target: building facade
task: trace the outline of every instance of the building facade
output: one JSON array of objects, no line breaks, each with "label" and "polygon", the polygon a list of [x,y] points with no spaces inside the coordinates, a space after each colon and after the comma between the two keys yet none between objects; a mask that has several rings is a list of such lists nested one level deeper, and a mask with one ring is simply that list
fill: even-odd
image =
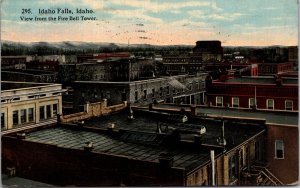
[{"label": "building facade", "polygon": [[65,90],[62,90],[62,86],[59,84],[43,84],[39,83],[17,82],[1,81],[1,124],[2,134],[4,134],[16,130],[25,129],[28,127],[37,126],[41,124],[54,123],[58,122],[56,116],[62,112],[62,102],[61,93]]},{"label": "building facade", "polygon": [[[244,179],[242,175],[245,169],[251,170],[249,166],[262,159],[264,146],[263,141],[265,130],[263,125],[259,121],[243,122],[247,125],[242,125],[233,119],[224,124],[219,120],[198,119],[189,117],[187,126],[193,126],[189,135],[186,129],[175,127],[183,124],[176,122],[168,122],[170,116],[181,115],[177,112],[169,114],[142,111],[134,113],[134,120],[128,122],[126,114],[116,114],[108,118],[101,119],[96,123],[96,127],[90,126],[88,119],[83,128],[72,125],[59,125],[46,128],[41,128],[32,132],[28,131],[25,135],[13,134],[2,137],[3,141],[3,163],[2,168],[15,168],[21,177],[31,178],[52,184],[66,186],[70,185],[83,186],[203,186],[218,186],[243,185]],[[155,132],[157,125],[156,119],[159,123],[174,127],[159,133]],[[206,127],[206,131],[201,133],[197,130],[202,127]],[[107,124],[115,123],[115,127],[107,128]],[[218,137],[223,132],[223,142]],[[36,160],[37,152],[41,160]],[[127,129],[121,128],[123,124]],[[213,150],[214,156],[210,156]],[[150,129],[146,132],[142,130]],[[60,176],[56,177],[58,172]],[[183,137],[189,140],[182,139]]]},{"label": "building facade", "polygon": [[74,89],[74,106],[81,106],[87,101],[94,102],[106,98],[109,105],[118,104],[123,101],[127,101],[130,103],[151,103],[154,101],[158,102],[163,101],[169,103],[201,104],[205,104],[204,92],[205,94],[205,78],[207,74],[203,73],[204,74],[192,75],[183,75],[150,79],[138,81],[126,82],[111,82],[89,81],[75,81],[72,86]]},{"label": "building facade", "polygon": [[219,81],[208,81],[207,92],[207,97],[208,105],[222,107],[238,108],[259,109],[277,110],[292,111],[298,111],[298,79],[290,78],[261,77],[260,77],[242,77]]},{"label": "building facade", "polygon": [[[254,110],[248,109],[227,108],[215,107],[213,106],[209,107],[201,105],[192,107],[183,105],[179,106],[175,105],[157,104],[152,106],[152,110],[157,110],[164,112],[171,110],[174,111],[178,111],[183,109],[187,112],[203,117],[220,118],[238,121],[242,123],[253,120],[256,121],[260,121],[266,129],[262,143],[253,143],[253,146],[242,148],[244,154],[239,158],[240,162],[244,160],[248,161],[246,153],[250,153],[250,158],[253,157],[255,162],[249,165],[245,164],[252,169],[241,174],[244,178],[242,185],[269,185],[264,183],[263,177],[268,176],[275,182],[280,182],[285,185],[294,185],[298,184],[299,178],[299,158],[298,154],[299,150],[298,138],[299,140],[298,129],[298,112],[292,111],[280,111],[276,110],[272,111],[261,109]],[[225,129],[225,134],[232,131]],[[257,151],[259,147],[262,152]],[[233,132],[238,130],[232,130]]]},{"label": "building facade", "polygon": [[293,63],[289,62],[284,62],[286,63],[262,63],[258,64],[258,75],[275,75],[279,73],[282,73],[291,71],[295,70],[293,68]]}]

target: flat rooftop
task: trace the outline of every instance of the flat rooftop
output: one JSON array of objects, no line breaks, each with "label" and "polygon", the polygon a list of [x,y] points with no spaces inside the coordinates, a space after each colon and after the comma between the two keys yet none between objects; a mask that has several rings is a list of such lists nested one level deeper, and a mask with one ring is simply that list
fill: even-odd
[{"label": "flat rooftop", "polygon": [[[276,84],[276,78],[273,76],[261,76],[253,77],[245,76],[243,77],[236,77],[226,80],[225,83],[248,83],[265,84]],[[286,84],[293,84],[298,85],[298,78],[293,78],[283,77],[282,80],[283,82],[281,83]],[[217,82],[219,82],[218,80]]]},{"label": "flat rooftop", "polygon": [[50,85],[52,84],[46,83],[42,83],[26,82],[21,82],[5,81],[1,81],[1,89],[2,91],[9,90],[18,89],[34,87]]},{"label": "flat rooftop", "polygon": [[[88,127],[93,127],[105,129],[113,123],[116,129],[124,129],[132,131],[138,131],[155,132],[157,129],[157,125],[162,125],[161,128],[164,131],[167,126],[169,130],[171,129],[176,129],[180,130],[181,139],[186,140],[193,141],[196,134],[198,134],[202,126],[204,126],[206,130],[206,133],[202,135],[203,140],[202,143],[209,145],[218,145],[217,138],[220,137],[222,128],[221,129],[222,123],[220,120],[191,119],[184,123],[175,122],[169,119],[170,114],[157,112],[139,111],[134,111],[134,119],[130,121],[127,120],[128,113],[125,112],[107,116],[95,118],[85,121],[84,125]],[[228,143],[233,140],[235,140],[233,144],[227,146],[228,149],[230,149],[236,145],[240,144],[246,140],[259,132],[263,130],[263,126],[259,126],[247,124],[239,124],[231,122],[227,122],[225,125],[225,138],[228,139]]]},{"label": "flat rooftop", "polygon": [[3,174],[2,175],[2,186],[5,187],[54,187],[56,186],[32,180],[19,177],[8,177],[7,175]]},{"label": "flat rooftop", "polygon": [[[188,121],[184,123],[168,123],[167,118],[168,114],[147,112],[141,111],[140,112],[134,111],[134,120],[127,120],[128,112],[124,112],[104,117],[94,118],[84,122],[83,127],[72,125],[59,125],[42,129],[27,133],[25,141],[37,142],[39,143],[55,145],[62,148],[68,148],[80,150],[84,150],[84,146],[89,142],[93,142],[93,152],[101,153],[133,159],[158,163],[160,154],[165,153],[171,153],[174,158],[173,168],[181,168],[190,171],[203,165],[210,161],[210,150],[214,149],[217,157],[224,149],[217,143],[217,139],[221,134],[222,126],[222,122],[218,121],[200,121],[196,119]],[[225,129],[226,149],[228,151],[234,147],[250,139],[257,134],[261,134],[264,130],[264,126],[254,125],[245,125],[228,122],[224,125]],[[186,133],[179,131],[181,138],[180,144],[174,144],[174,142],[166,142],[174,132],[175,127],[178,131],[182,124],[192,127],[193,131]],[[195,145],[194,138],[200,126],[205,126],[207,132],[202,135],[202,145]],[[157,124],[162,124],[162,130],[165,131],[165,125],[168,124],[168,132],[156,133]],[[113,123],[115,127],[112,133],[106,128]]]},{"label": "flat rooftop", "polygon": [[[275,124],[296,125],[298,125],[298,118],[299,120],[298,112],[272,111],[274,110],[263,110],[241,109],[228,108],[212,107],[205,107],[201,106],[196,108],[196,112],[197,114],[221,116],[227,116],[239,118],[254,118],[265,119],[266,123]],[[190,109],[190,107],[184,106],[161,104],[154,105],[154,107],[158,108],[179,110],[183,107],[186,111]]]},{"label": "flat rooftop", "polygon": [[2,72],[17,73],[27,74],[32,75],[32,74],[35,75],[44,75],[51,74],[55,74],[58,72],[50,71],[39,70],[29,69],[4,69],[6,70],[2,70]]},{"label": "flat rooftop", "polygon": [[193,163],[201,164],[209,161],[210,157],[210,153],[201,151],[194,151],[187,148],[182,148],[178,149],[172,148],[168,148],[161,146],[157,146],[145,145],[134,143],[127,142],[123,140],[115,139],[107,135],[97,133],[88,131],[80,130],[76,130],[64,127],[58,127],[54,128],[50,128],[30,133],[26,137],[26,141],[31,141],[48,144],[54,144],[60,147],[72,148],[73,149],[83,150],[86,142],[93,142],[93,151],[96,152],[109,154],[124,157],[128,157],[132,159],[155,162],[158,162],[159,154],[167,152],[173,154],[174,158],[174,162],[173,167],[186,168],[192,165],[196,165]]}]

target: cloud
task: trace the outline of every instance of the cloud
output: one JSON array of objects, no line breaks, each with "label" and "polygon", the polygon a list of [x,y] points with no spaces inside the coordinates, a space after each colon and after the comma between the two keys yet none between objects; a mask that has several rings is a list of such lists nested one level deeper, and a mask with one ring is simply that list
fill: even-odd
[{"label": "cloud", "polygon": [[204,12],[201,10],[193,10],[186,12],[191,16],[196,17],[200,17],[204,15]]},{"label": "cloud", "polygon": [[210,4],[209,2],[197,1],[177,2],[169,3],[171,2],[153,2],[149,0],[139,1],[141,0],[110,0],[112,1],[108,1],[112,4],[123,6],[126,6],[136,8],[141,8],[145,10],[153,12],[157,12],[171,10],[176,10],[188,7],[198,7],[209,6]]},{"label": "cloud", "polygon": [[196,27],[200,27],[204,28],[209,26],[208,25],[206,22],[198,22],[192,21],[189,19],[181,19],[183,20],[179,20],[168,23],[167,25],[169,25],[173,27],[190,27],[194,28]]},{"label": "cloud", "polygon": [[208,18],[215,20],[231,21],[235,20],[235,19],[239,18],[244,15],[246,14],[238,13],[234,13],[232,14],[228,13],[224,13],[222,14],[212,14],[205,17]]},{"label": "cloud", "polygon": [[142,21],[149,21],[147,22],[158,24],[163,23],[163,20],[159,18],[152,17],[148,15],[145,14],[145,10],[139,9],[137,10],[116,10],[112,12],[113,16],[116,17],[121,18],[125,18],[140,19]]}]

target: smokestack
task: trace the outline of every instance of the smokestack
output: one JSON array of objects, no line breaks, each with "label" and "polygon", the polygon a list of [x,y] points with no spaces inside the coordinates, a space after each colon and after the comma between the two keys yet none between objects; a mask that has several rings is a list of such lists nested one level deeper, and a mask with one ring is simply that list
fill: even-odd
[{"label": "smokestack", "polygon": [[214,150],[211,150],[210,153],[211,160],[212,172],[211,170],[212,174],[211,173],[212,180],[212,186],[215,186],[215,167],[214,154]]}]

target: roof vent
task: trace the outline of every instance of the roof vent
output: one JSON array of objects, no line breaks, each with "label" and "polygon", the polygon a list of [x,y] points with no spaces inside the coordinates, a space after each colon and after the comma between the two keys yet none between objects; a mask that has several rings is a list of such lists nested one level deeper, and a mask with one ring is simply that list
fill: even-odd
[{"label": "roof vent", "polygon": [[168,120],[175,121],[173,122],[183,123],[188,121],[188,117],[186,115],[176,114],[170,114],[168,118]]},{"label": "roof vent", "polygon": [[17,138],[22,140],[26,138],[26,133],[17,133]]},{"label": "roof vent", "polygon": [[86,142],[86,145],[84,147],[84,151],[89,151],[89,152],[93,150],[93,143],[91,142]]},{"label": "roof vent", "polygon": [[133,120],[134,119],[133,112],[132,108],[130,106],[129,113],[129,114],[127,118],[129,120]]},{"label": "roof vent", "polygon": [[201,126],[199,130],[200,135],[204,134],[205,132],[206,134],[206,127],[205,126]]}]

